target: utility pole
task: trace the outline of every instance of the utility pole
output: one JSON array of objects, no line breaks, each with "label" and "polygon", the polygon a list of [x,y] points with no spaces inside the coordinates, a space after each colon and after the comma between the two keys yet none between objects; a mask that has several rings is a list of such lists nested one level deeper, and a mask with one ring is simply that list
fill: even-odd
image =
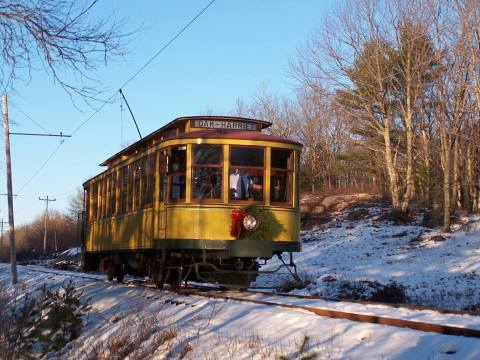
[{"label": "utility pole", "polygon": [[55,200],[57,199],[52,199],[48,197],[48,195],[44,198],[39,197],[39,200],[44,201],[45,201],[46,205],[45,215],[44,220],[44,236],[43,253],[46,254],[47,235],[47,226],[48,210],[48,206],[49,202],[57,201]]},{"label": "utility pole", "polygon": [[7,182],[8,211],[9,219],[9,232],[10,252],[11,274],[12,278],[11,280],[12,284],[16,284],[17,282],[16,250],[15,245],[14,220],[13,201],[12,176],[11,169],[10,143],[9,136],[10,136],[9,129],[8,107],[7,104],[7,95],[3,95],[2,100],[3,121],[4,131],[5,144],[6,160]]}]

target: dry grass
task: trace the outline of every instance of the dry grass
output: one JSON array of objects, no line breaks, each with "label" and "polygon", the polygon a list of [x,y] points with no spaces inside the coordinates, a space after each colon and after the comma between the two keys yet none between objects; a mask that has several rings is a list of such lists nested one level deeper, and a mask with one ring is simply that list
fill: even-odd
[{"label": "dry grass", "polygon": [[192,347],[191,343],[187,342],[181,349],[179,353],[179,359],[183,359],[187,354],[188,353],[193,350],[193,345]]},{"label": "dry grass", "polygon": [[178,334],[176,327],[172,325],[165,325],[155,316],[147,316],[136,314],[136,315],[125,317],[119,329],[106,339],[101,341],[97,341],[86,353],[80,353],[82,349],[77,349],[72,352],[77,353],[71,357],[80,360],[118,360],[128,358],[132,360],[149,359],[161,347],[169,344]]}]

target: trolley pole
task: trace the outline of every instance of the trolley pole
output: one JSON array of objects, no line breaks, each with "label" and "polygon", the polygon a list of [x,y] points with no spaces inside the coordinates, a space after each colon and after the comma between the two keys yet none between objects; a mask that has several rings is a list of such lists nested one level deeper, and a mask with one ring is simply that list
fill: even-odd
[{"label": "trolley pole", "polygon": [[44,237],[43,250],[43,254],[46,254],[47,235],[47,228],[48,210],[48,206],[49,202],[57,201],[55,200],[57,199],[52,199],[48,197],[48,195],[44,198],[39,197],[39,200],[44,201],[45,201],[46,205],[46,207],[44,219]]},{"label": "trolley pole", "polygon": [[14,219],[13,202],[12,176],[11,169],[10,143],[9,138],[10,135],[9,128],[8,107],[7,102],[7,95],[3,95],[2,100],[3,121],[5,145],[6,159],[7,183],[8,210],[9,220],[9,238],[10,252],[11,274],[12,278],[11,280],[12,284],[16,284],[17,282],[16,250],[15,245]]}]

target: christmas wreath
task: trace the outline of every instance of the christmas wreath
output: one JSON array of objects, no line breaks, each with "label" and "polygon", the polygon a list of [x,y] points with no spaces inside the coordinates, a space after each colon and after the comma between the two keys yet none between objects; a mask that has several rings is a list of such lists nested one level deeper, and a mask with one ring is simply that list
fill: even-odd
[{"label": "christmas wreath", "polygon": [[[272,211],[263,207],[255,205],[251,205],[240,209],[236,209],[232,210],[232,220],[231,235],[236,237],[237,239],[260,240],[273,240],[278,237],[279,234],[285,230],[283,226],[276,218]],[[257,225],[254,230],[248,231],[244,228],[243,221],[247,215],[251,215],[256,219]]]}]

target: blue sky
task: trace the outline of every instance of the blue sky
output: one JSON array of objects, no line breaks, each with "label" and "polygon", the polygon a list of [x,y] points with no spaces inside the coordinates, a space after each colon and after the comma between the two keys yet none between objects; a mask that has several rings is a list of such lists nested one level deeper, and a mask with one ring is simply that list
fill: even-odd
[{"label": "blue sky", "polygon": [[[216,114],[228,114],[234,107],[237,98],[249,99],[265,82],[275,93],[289,95],[295,82],[288,76],[288,60],[295,56],[296,50],[320,24],[323,13],[331,6],[331,1],[311,0],[249,0],[239,1],[217,0],[192,26],[123,90],[134,112],[143,135],[150,133],[176,117],[190,115],[198,115],[211,110]],[[112,104],[107,105],[73,137],[64,143],[38,175],[28,182],[59,144],[59,140],[55,138],[11,136],[14,193],[18,194],[14,201],[16,225],[28,222],[42,213],[45,204],[37,199],[48,195],[57,199],[50,207],[60,210],[66,209],[69,198],[86,179],[102,171],[98,164],[121,149],[122,144],[134,142],[139,138],[128,112],[123,112],[123,123],[120,108],[120,100],[117,96]],[[97,16],[111,16],[113,12],[119,17],[127,20],[125,31],[140,27],[144,29],[131,37],[125,57],[98,69],[93,76],[101,81],[107,98],[127,79],[133,74],[210,0],[154,1],[129,2],[102,0],[95,10]],[[21,109],[51,132],[69,133],[92,114],[89,107],[75,108],[66,94],[40,69],[32,73],[32,80],[27,84],[16,82],[16,91],[9,94],[9,111],[12,122],[11,132],[37,132],[42,131],[16,108]],[[2,152],[0,188],[6,189],[5,165]],[[0,218],[7,218],[6,198],[2,197],[0,204]]]}]

